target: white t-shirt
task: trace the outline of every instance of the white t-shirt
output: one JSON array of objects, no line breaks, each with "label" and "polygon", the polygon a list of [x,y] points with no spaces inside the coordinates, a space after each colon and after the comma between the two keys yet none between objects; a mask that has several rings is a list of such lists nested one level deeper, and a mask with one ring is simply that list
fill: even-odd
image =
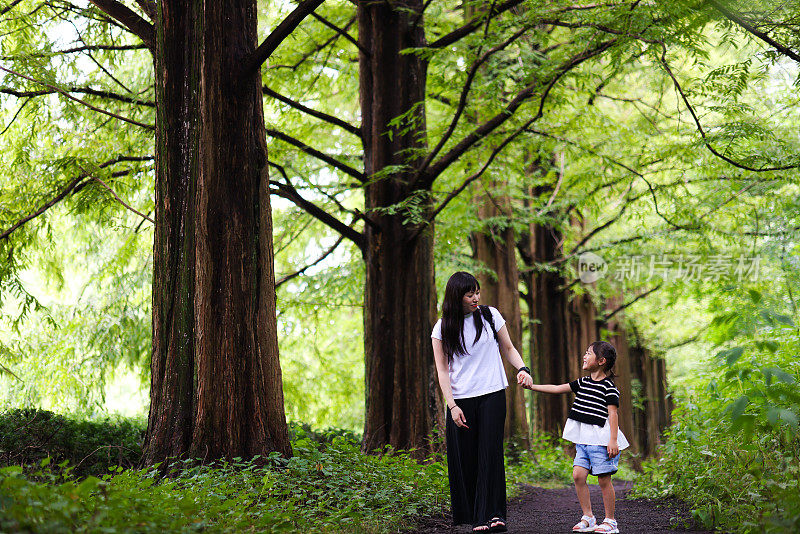
[{"label": "white t-shirt", "polygon": [[[463,355],[454,355],[449,365],[449,378],[454,399],[473,397],[497,391],[508,387],[508,382],[497,343],[487,320],[482,316],[483,331],[477,343],[473,344],[476,333],[475,323],[471,314],[465,318],[463,330],[464,345],[467,353]],[[498,310],[493,307],[489,307],[493,316],[495,328],[498,332],[506,322]],[[431,337],[442,340],[441,319],[439,319],[433,329]]]}]

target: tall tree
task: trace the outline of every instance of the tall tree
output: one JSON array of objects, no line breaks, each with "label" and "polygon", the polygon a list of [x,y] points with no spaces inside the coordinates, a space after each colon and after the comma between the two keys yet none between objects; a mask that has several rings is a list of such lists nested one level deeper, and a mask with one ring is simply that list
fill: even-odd
[{"label": "tall tree", "polygon": [[[481,283],[481,296],[484,303],[497,307],[503,313],[511,340],[516,348],[522,353],[522,323],[520,307],[520,279],[516,252],[516,238],[513,223],[512,203],[507,193],[509,183],[494,183],[488,180],[482,189],[486,192],[477,196],[479,218],[482,222],[480,229],[472,234],[471,241],[474,256],[482,268],[479,275]],[[505,369],[509,379],[509,386],[506,390],[506,400],[507,410],[505,430],[505,437],[512,439],[527,448],[530,442],[528,418],[525,399],[525,390],[516,383],[517,370],[504,360]]]},{"label": "tall tree", "polygon": [[[361,114],[364,143],[364,175],[370,178],[365,187],[365,208],[372,218],[364,230],[364,258],[366,263],[365,320],[366,402],[364,446],[367,451],[389,444],[399,447],[419,447],[441,417],[443,406],[433,387],[433,357],[428,336],[436,311],[433,256],[433,225],[407,224],[399,217],[380,211],[395,205],[417,193],[414,178],[424,160],[414,155],[427,149],[425,110],[427,64],[418,54],[403,54],[404,50],[426,46],[424,28],[421,22],[423,3],[417,0],[407,2],[403,9],[391,2],[359,2],[358,9]],[[430,198],[423,194],[419,207],[426,218],[432,210]],[[392,127],[392,122],[402,115],[405,125]]]},{"label": "tall tree", "polygon": [[260,65],[303,18],[311,13],[323,0],[303,1],[259,46],[257,39],[257,9],[256,0],[228,0],[224,5],[163,0],[157,6],[156,42],[157,106],[158,113],[156,145],[156,234],[154,248],[153,352],[151,378],[151,409],[145,446],[145,460],[151,463],[182,454],[206,458],[264,455],[272,451],[291,454],[283,402],[282,381],[278,356],[271,218]]},{"label": "tall tree", "polygon": [[156,163],[156,231],[154,247],[153,351],[151,377],[151,408],[144,454],[148,464],[184,454],[209,458],[262,455],[272,451],[290,454],[283,402],[275,314],[271,213],[266,181],[266,149],[260,74],[251,67],[257,46],[256,1],[228,1],[224,6],[163,0],[158,3],[155,52],[157,84]]},{"label": "tall tree", "polygon": [[[323,1],[303,1],[262,43],[258,44],[256,0],[232,0],[224,3],[137,0],[138,12],[116,0],[92,0],[95,8],[83,11],[70,5],[65,6],[85,17],[90,25],[99,20],[135,34],[152,53],[155,65],[155,167],[156,173],[153,302],[153,348],[151,370],[151,406],[145,445],[146,464],[186,455],[208,459],[265,454],[274,451],[291,455],[285,416],[277,341],[271,219],[260,66],[301,21]],[[57,93],[76,101],[70,90],[6,69],[10,73]],[[70,194],[91,171],[70,182],[69,187],[33,215],[37,215]],[[91,109],[144,128],[154,127],[82,102]],[[138,104],[139,100],[100,91],[86,93]],[[80,50],[95,50],[102,47],[87,45]],[[16,229],[33,217],[28,217],[10,229]],[[105,70],[121,87],[125,85]]]}]

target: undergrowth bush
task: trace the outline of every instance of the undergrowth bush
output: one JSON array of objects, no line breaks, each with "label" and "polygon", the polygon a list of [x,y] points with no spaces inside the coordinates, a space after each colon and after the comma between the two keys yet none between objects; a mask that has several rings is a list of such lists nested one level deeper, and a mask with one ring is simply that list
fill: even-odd
[{"label": "undergrowth bush", "polygon": [[675,496],[692,504],[694,516],[705,526],[732,532],[800,532],[800,389],[800,365],[796,359],[800,347],[800,334],[792,319],[763,307],[760,293],[751,290],[750,297],[755,309],[750,312],[739,310],[721,315],[712,322],[712,335],[728,346],[709,360],[707,372],[696,381],[693,395],[685,397],[673,413],[673,422],[660,458],[645,462],[643,472],[634,489],[635,495],[645,497]]},{"label": "undergrowth bush", "polygon": [[74,476],[101,475],[108,472],[111,466],[136,467],[141,456],[141,446],[146,426],[144,422],[132,419],[112,418],[96,421],[73,418],[42,410],[26,408],[11,410],[0,415],[0,465],[38,466],[43,459],[50,458],[52,467],[66,461],[70,465]]},{"label": "undergrowth bush", "polygon": [[448,497],[446,469],[440,461],[420,465],[406,453],[378,455],[361,454],[359,441],[345,431],[320,434],[306,432],[302,427],[293,426],[294,457],[286,460],[275,454],[267,458],[202,465],[188,460],[170,477],[162,478],[156,469],[124,469],[117,466],[101,477],[89,476],[80,481],[65,463],[53,472],[45,459],[39,469],[24,472],[20,466],[5,467],[0,472],[0,532],[237,532],[247,530],[263,532],[390,532],[412,527],[414,519],[441,511]]},{"label": "undergrowth bush", "polygon": [[[421,464],[407,451],[384,450],[384,454],[363,454],[360,449],[361,436],[349,430],[337,429],[315,430],[304,424],[292,423],[289,427],[294,456],[288,460],[275,453],[264,459],[223,461],[206,466],[190,459],[172,466],[169,477],[163,477],[158,467],[143,469],[129,468],[137,462],[144,422],[121,421],[85,422],[46,412],[17,410],[0,416],[0,446],[5,467],[0,468],[0,532],[66,533],[71,532],[139,533],[163,532],[397,532],[414,528],[417,519],[442,514],[450,507],[446,457],[436,456]],[[537,436],[530,451],[516,451],[512,446],[506,461],[509,496],[515,495],[520,482],[562,484],[570,482],[571,462],[556,441]],[[127,451],[124,466],[112,465],[115,458],[91,452],[122,447]]]}]

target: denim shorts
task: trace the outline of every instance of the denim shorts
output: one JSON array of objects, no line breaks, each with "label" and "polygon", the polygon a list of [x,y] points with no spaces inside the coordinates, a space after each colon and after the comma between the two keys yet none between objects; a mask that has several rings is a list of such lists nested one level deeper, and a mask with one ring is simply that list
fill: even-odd
[{"label": "denim shorts", "polygon": [[576,453],[573,465],[586,468],[592,475],[611,474],[616,473],[618,469],[618,464],[620,457],[620,453],[609,459],[607,447],[603,445],[592,445],[576,444]]}]

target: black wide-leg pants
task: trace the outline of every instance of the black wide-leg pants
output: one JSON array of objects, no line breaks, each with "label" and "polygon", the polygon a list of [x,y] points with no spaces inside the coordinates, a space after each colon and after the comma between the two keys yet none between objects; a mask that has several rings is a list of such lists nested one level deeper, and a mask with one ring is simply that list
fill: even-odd
[{"label": "black wide-leg pants", "polygon": [[475,397],[456,399],[456,405],[463,410],[468,428],[458,427],[452,419],[451,410],[447,409],[446,434],[447,458],[453,520],[453,525],[464,524],[481,525],[496,517],[506,520],[506,490],[504,465],[503,441],[506,412],[505,391],[501,390]]}]

